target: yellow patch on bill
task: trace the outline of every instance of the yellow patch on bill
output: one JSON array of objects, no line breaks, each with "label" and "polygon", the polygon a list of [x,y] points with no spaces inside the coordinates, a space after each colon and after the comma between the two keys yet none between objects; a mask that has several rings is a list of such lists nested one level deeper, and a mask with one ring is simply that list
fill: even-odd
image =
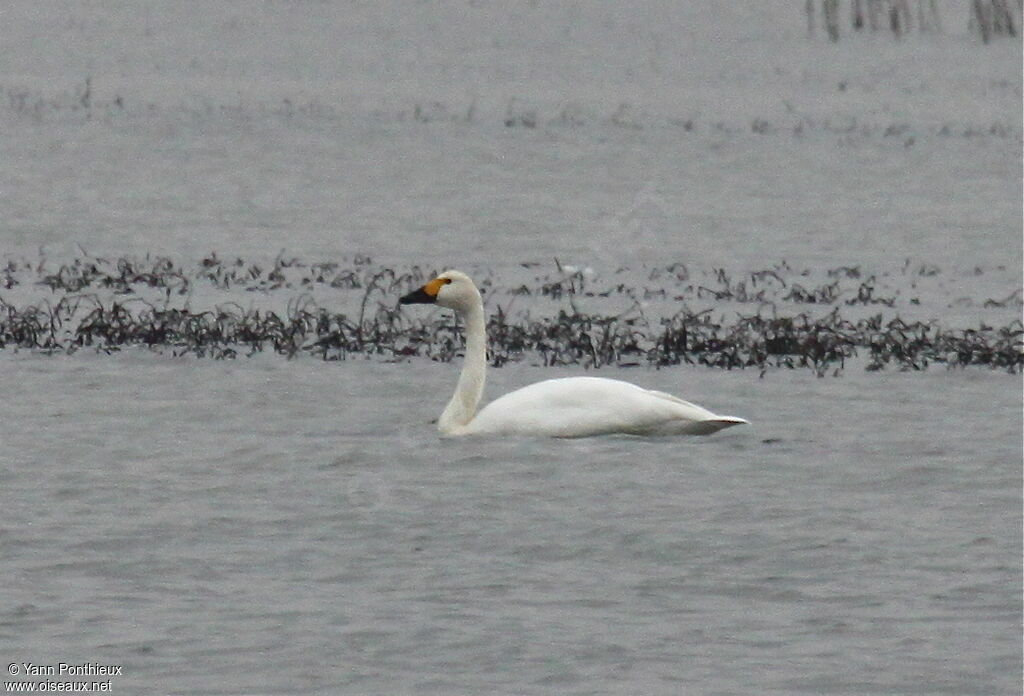
[{"label": "yellow patch on bill", "polygon": [[436,297],[441,287],[449,282],[447,279],[440,278],[436,278],[430,281],[423,286],[423,291],[432,297]]}]

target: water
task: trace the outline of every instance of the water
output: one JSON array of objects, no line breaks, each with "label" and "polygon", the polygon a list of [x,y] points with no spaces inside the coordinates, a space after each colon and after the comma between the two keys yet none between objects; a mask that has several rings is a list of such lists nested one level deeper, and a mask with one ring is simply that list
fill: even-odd
[{"label": "water", "polygon": [[[597,373],[661,389],[752,422],[707,438],[442,441],[432,425],[454,386],[458,364],[355,359],[337,363],[265,354],[225,362],[137,350],[49,355],[0,351],[0,655],[16,665],[90,662],[122,665],[112,693],[1017,694],[1021,688],[1021,378],[983,369],[866,372],[856,359],[835,379],[800,371],[604,368]],[[679,260],[701,273],[721,266],[738,276],[782,262],[814,272],[853,263],[891,283],[900,314],[962,328],[1018,320],[1020,305],[983,306],[1020,289],[1020,42],[978,47],[948,4],[943,36],[805,41],[799,4],[739,3],[724,17],[674,3],[647,3],[631,12],[543,2],[516,8],[424,2],[413,11],[386,5],[241,4],[223,0],[196,14],[192,4],[11,4],[0,27],[0,192],[4,259],[57,265],[74,257],[166,254],[186,265],[215,250],[222,258],[271,259],[283,248],[308,262],[366,256],[393,268],[458,266],[511,287],[562,262],[594,268],[599,283],[649,278],[649,269]],[[530,359],[488,373],[488,396],[581,369],[536,367]],[[267,294],[237,290],[182,300],[279,309],[301,291]],[[57,300],[48,288],[29,283],[0,292],[18,306]],[[611,315],[628,310],[627,299],[585,299],[585,310]],[[569,304],[521,297],[515,309],[551,314]],[[908,260],[937,268],[932,276],[900,275]],[[354,298],[324,291],[322,305],[350,307]]]},{"label": "water", "polygon": [[[107,357],[4,356],[5,531],[4,635],[12,661],[93,661],[125,665],[114,686],[128,692],[156,686],[170,693],[627,693],[742,693],[1011,693],[1019,660],[1019,395],[1015,378],[980,372],[891,374],[881,389],[873,377],[825,379],[789,374],[759,380],[754,373],[607,371],[653,385],[663,382],[714,407],[738,403],[755,425],[706,438],[646,440],[623,437],[573,441],[439,441],[428,422],[443,404],[453,368],[434,364],[354,365],[258,358],[228,364],[137,355]],[[494,374],[494,392],[550,374],[540,368],[511,368]]]}]

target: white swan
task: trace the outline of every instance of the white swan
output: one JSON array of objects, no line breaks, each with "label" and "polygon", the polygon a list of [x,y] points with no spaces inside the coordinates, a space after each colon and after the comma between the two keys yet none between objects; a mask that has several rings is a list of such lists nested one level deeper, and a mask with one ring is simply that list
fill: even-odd
[{"label": "white swan", "polygon": [[486,360],[486,331],[482,299],[473,281],[463,272],[449,270],[399,300],[401,304],[434,303],[454,310],[463,317],[466,327],[466,354],[455,392],[438,421],[438,428],[443,435],[511,434],[562,437],[581,437],[616,433],[645,435],[709,434],[728,427],[749,422],[741,418],[717,415],[699,406],[662,392],[648,390],[620,380],[591,377],[575,377],[546,380],[514,391],[490,403],[477,413],[485,382]]}]

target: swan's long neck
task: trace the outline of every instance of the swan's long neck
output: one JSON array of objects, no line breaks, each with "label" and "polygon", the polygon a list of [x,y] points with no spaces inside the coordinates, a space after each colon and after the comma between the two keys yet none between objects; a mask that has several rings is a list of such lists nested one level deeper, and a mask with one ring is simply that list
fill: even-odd
[{"label": "swan's long neck", "polygon": [[465,322],[466,352],[463,367],[453,396],[437,422],[440,432],[447,434],[456,433],[469,424],[475,415],[482,396],[485,383],[486,361],[486,329],[482,301],[478,298],[468,310],[461,312]]}]

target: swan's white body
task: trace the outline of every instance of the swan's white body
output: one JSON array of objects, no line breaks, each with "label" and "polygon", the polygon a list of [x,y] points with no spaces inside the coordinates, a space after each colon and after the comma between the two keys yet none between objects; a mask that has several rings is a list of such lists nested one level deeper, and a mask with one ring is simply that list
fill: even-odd
[{"label": "swan's white body", "polygon": [[747,422],[742,419],[718,416],[703,408],[663,392],[647,390],[633,384],[617,380],[593,377],[571,377],[543,381],[512,392],[488,404],[462,429],[462,433],[529,434],[559,437],[581,437],[613,433],[644,435],[708,434],[729,426]]},{"label": "swan's white body", "polygon": [[484,389],[486,366],[486,331],[481,297],[471,279],[459,271],[447,271],[421,289],[402,298],[403,303],[436,303],[455,310],[464,318],[466,325],[466,357],[455,392],[438,421],[438,429],[445,435],[525,435],[563,437],[582,437],[616,433],[647,436],[693,434],[709,434],[747,421],[741,418],[717,415],[699,406],[662,392],[649,390],[619,380],[591,377],[573,377],[547,380],[513,391],[476,411]]}]

